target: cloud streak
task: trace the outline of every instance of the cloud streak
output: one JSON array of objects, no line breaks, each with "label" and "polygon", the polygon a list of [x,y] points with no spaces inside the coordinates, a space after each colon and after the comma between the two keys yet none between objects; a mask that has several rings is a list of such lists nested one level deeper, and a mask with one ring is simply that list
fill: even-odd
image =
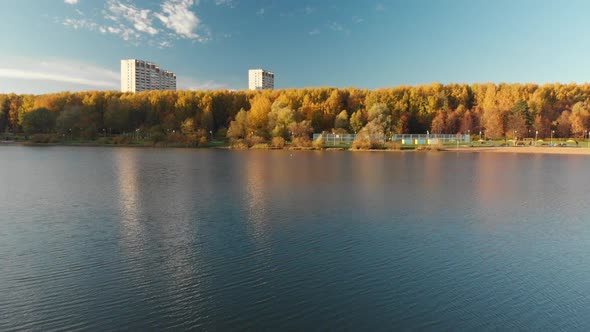
[{"label": "cloud streak", "polygon": [[191,78],[182,76],[178,76],[177,79],[177,83],[178,89],[183,90],[210,90],[231,89],[227,84],[215,82],[210,80],[202,82],[197,82]]},{"label": "cloud streak", "polygon": [[[14,91],[18,90],[24,93],[44,93],[68,90],[73,91],[102,90],[120,90],[120,75],[119,68],[113,69],[92,64],[68,59],[49,59],[45,60],[28,58],[2,58],[0,62],[0,89],[8,89],[5,91]],[[209,90],[230,89],[230,85],[210,80],[200,80],[188,76],[180,75],[177,79],[178,90]]]},{"label": "cloud streak", "polygon": [[14,79],[28,80],[50,82],[70,83],[87,87],[101,89],[118,89],[120,86],[120,73],[94,65],[71,61],[59,60],[53,60],[41,61],[37,60],[35,61],[11,64],[10,68],[0,67],[0,77]]}]

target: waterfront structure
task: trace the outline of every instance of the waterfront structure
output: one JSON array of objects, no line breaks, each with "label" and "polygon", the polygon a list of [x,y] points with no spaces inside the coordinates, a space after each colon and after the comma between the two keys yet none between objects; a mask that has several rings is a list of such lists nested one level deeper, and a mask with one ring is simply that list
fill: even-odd
[{"label": "waterfront structure", "polygon": [[125,60],[121,60],[121,92],[137,92],[155,90],[176,90],[176,74],[170,71],[162,69],[157,65],[153,63],[136,59],[127,59]]},{"label": "waterfront structure", "polygon": [[393,141],[401,142],[401,144],[420,145],[435,145],[449,143],[463,143],[467,144],[471,143],[470,135],[460,134],[434,134],[428,133],[426,134],[394,134],[391,139]]},{"label": "waterfront structure", "polygon": [[249,69],[249,90],[255,90],[274,89],[274,73],[263,69]]}]

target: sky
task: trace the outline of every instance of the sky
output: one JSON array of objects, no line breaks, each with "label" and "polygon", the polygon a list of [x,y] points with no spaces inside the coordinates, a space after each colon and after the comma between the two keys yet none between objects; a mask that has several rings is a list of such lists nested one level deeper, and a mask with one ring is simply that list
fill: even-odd
[{"label": "sky", "polygon": [[247,69],[264,68],[275,72],[275,87],[280,89],[323,86],[342,87],[377,88],[438,82],[447,83],[519,82],[524,83],[586,83],[590,77],[590,21],[585,17],[590,10],[590,0],[551,1],[535,0],[251,0],[2,0],[0,15],[0,93],[48,93],[61,91],[116,90],[120,88],[120,59],[136,58],[151,61],[178,74],[178,89],[247,89]]}]

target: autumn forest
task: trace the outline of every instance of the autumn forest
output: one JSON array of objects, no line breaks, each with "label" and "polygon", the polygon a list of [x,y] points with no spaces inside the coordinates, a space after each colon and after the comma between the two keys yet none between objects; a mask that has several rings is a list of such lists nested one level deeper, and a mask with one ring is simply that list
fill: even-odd
[{"label": "autumn forest", "polygon": [[69,92],[41,95],[26,95],[6,94],[0,95],[0,132],[30,135],[41,134],[92,140],[107,136],[128,135],[132,133],[149,133],[154,140],[179,139],[192,136],[201,141],[224,138],[265,142],[278,138],[288,141],[308,142],[312,133],[326,132],[357,133],[370,125],[387,135],[398,133],[482,133],[488,138],[530,137],[531,133],[538,132],[538,137],[548,137],[553,129],[555,137],[583,137],[590,128],[590,85],[566,84],[449,84],[433,84],[420,86],[404,86],[374,90],[323,88],[292,89],[256,92],[248,91],[156,91],[133,94],[109,91]]}]

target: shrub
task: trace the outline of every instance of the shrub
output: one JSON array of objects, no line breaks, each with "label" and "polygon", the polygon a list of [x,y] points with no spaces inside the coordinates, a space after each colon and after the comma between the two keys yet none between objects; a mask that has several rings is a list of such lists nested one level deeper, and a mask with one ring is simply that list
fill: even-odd
[{"label": "shrub", "polygon": [[46,134],[35,134],[31,136],[30,140],[34,143],[45,143],[43,144],[50,143],[55,143],[59,140],[54,135]]},{"label": "shrub", "polygon": [[386,142],[384,145],[385,149],[390,150],[401,150],[401,144],[397,142],[393,142],[389,141],[391,142]]},{"label": "shrub", "polygon": [[125,136],[119,135],[121,136],[116,136],[112,138],[113,145],[114,144],[129,144],[129,138]]},{"label": "shrub", "polygon": [[189,146],[194,147],[198,146],[199,142],[200,136],[199,136],[195,134],[189,134],[185,135],[185,144]]},{"label": "shrub", "polygon": [[206,137],[207,136],[201,136],[199,140],[198,146],[201,147],[203,147],[207,145],[208,141]]},{"label": "shrub", "polygon": [[280,148],[280,149],[284,148],[285,144],[285,139],[281,137],[274,137],[272,140],[271,145],[276,148]]},{"label": "shrub", "polygon": [[266,143],[258,143],[254,145],[250,148],[253,149],[269,149],[270,146]]},{"label": "shrub", "polygon": [[169,133],[166,137],[166,141],[167,143],[176,144],[186,144],[187,142],[187,137],[181,133],[177,132],[172,132],[174,133]]},{"label": "shrub", "polygon": [[361,130],[352,144],[352,149],[382,149],[385,143],[384,139],[384,135],[383,128],[378,122],[374,121],[369,123]]},{"label": "shrub", "polygon": [[314,140],[312,144],[315,149],[320,149],[324,148],[325,144],[324,140],[323,135],[321,135],[315,140]]},{"label": "shrub", "polygon": [[248,144],[242,139],[231,140],[230,147],[232,149],[243,150],[248,149]]},{"label": "shrub", "polygon": [[216,138],[219,139],[223,139],[227,136],[228,132],[228,129],[224,127],[220,127],[217,131],[215,135]]},{"label": "shrub", "polygon": [[97,139],[97,144],[105,145],[106,144],[112,144],[111,140],[109,139],[111,138],[105,137],[101,137]]},{"label": "shrub", "polygon": [[94,140],[97,136],[97,131],[95,127],[93,126],[83,129],[80,133],[80,135],[82,139],[90,140]]},{"label": "shrub", "polygon": [[249,147],[252,147],[258,144],[260,144],[265,143],[265,139],[262,137],[261,136],[253,135],[254,136],[249,136],[246,140],[247,143]]},{"label": "shrub", "polygon": [[293,139],[291,146],[294,147],[311,147],[311,140],[307,137],[297,137]]},{"label": "shrub", "polygon": [[352,144],[352,148],[357,150],[362,149],[366,150],[367,149],[371,149],[371,144],[370,140],[367,136],[361,135],[359,134],[353,142]]},{"label": "shrub", "polygon": [[150,134],[150,140],[154,143],[158,143],[164,141],[165,137],[165,136],[163,133],[159,132],[154,132]]}]

